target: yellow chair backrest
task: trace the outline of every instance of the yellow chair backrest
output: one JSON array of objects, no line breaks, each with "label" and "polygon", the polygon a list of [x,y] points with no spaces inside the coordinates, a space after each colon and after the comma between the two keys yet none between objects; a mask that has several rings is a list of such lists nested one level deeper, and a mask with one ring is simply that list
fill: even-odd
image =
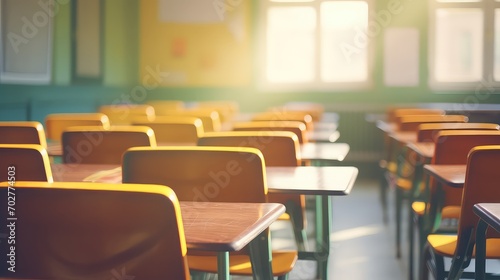
[{"label": "yellow chair backrest", "polygon": [[126,104],[119,104],[115,105],[104,105],[99,107],[99,112],[107,115],[112,125],[127,125],[131,124],[134,119],[138,117],[146,117],[150,120],[154,120],[155,116],[155,112],[154,108],[150,105]]},{"label": "yellow chair backrest", "polygon": [[492,123],[425,123],[418,126],[417,137],[417,142],[434,142],[439,132],[443,130],[500,130],[500,125]]},{"label": "yellow chair backrest", "polygon": [[154,148],[138,147],[129,149],[124,155],[122,168],[123,182],[130,183],[141,183],[164,184],[172,187],[180,201],[243,202],[267,202],[267,187],[265,177],[264,158],[259,150],[251,148],[219,147],[162,147]]},{"label": "yellow chair backrest", "polygon": [[218,112],[213,110],[195,110],[189,109],[191,110],[173,111],[167,114],[158,114],[157,117],[161,116],[172,117],[170,116],[190,117],[194,117],[198,118],[202,121],[203,127],[204,132],[208,132],[221,131],[221,126],[222,126],[220,117]]},{"label": "yellow chair backrest", "polygon": [[10,122],[0,122],[0,144],[35,144],[40,145],[44,148],[48,147],[47,146],[45,132],[43,126],[40,122],[32,121],[14,121]]},{"label": "yellow chair backrest", "polygon": [[149,126],[154,130],[157,142],[166,143],[190,143],[195,144],[200,136],[204,134],[202,121],[198,118],[192,117],[170,116],[171,117],[163,116],[157,116],[154,121],[148,122],[144,122],[134,121],[133,124],[136,125]]},{"label": "yellow chair backrest", "polygon": [[154,109],[156,115],[167,115],[170,113],[184,110],[184,102],[179,100],[153,100],[147,102],[147,105],[151,105]]},{"label": "yellow chair backrest", "polygon": [[[16,277],[34,279],[113,279],[123,276],[140,279],[190,279],[186,257],[187,251],[179,203],[173,191],[166,186],[129,184],[73,183],[64,182],[48,183],[23,181],[16,183],[16,195],[21,199],[16,205],[16,216],[20,218],[16,223],[16,243],[15,247],[16,269]],[[0,186],[0,196],[2,201],[6,201],[8,183],[2,182]],[[5,211],[1,211],[2,220],[6,220]]]},{"label": "yellow chair backrest", "polygon": [[218,112],[220,116],[222,122],[230,121],[239,111],[239,105],[237,102],[231,101],[203,101],[197,103],[195,109],[214,110]]},{"label": "yellow chair backrest", "polygon": [[142,126],[112,126],[108,131],[98,127],[84,126],[86,127],[70,127],[63,132],[62,142],[63,156],[63,163],[70,163],[99,164],[121,164],[123,153],[129,148],[139,146],[156,146],[155,132],[150,127]]},{"label": "yellow chair backrest", "polygon": [[252,119],[254,121],[298,121],[304,123],[308,131],[314,130],[314,126],[312,116],[307,113],[303,112],[299,112],[277,111],[270,111],[266,112],[257,113]]},{"label": "yellow chair backrest", "polygon": [[68,127],[73,126],[101,126],[105,129],[108,129],[110,126],[110,121],[107,116],[101,113],[66,113],[62,114],[50,114],[46,116],[45,121],[47,136],[48,139],[55,141],[61,141],[62,132]]},{"label": "yellow chair backrest", "polygon": [[41,145],[23,144],[0,144],[0,167],[2,171],[0,174],[0,182],[5,181],[19,181],[23,180],[38,181],[52,182],[53,180],[50,164],[50,161],[46,150]]},{"label": "yellow chair backrest", "polygon": [[461,115],[411,115],[407,116],[404,116],[399,119],[399,131],[417,131],[420,124],[429,123],[464,123],[468,122],[468,117]]},{"label": "yellow chair backrest", "polygon": [[239,147],[249,147],[259,149],[263,155],[267,166],[299,166],[301,161],[300,154],[300,147],[298,137],[294,133],[287,131],[271,131],[264,130],[260,131],[234,131],[211,133],[207,133],[197,141],[199,146],[216,146]]},{"label": "yellow chair backrest", "polygon": [[254,121],[250,122],[245,122],[235,123],[233,126],[233,131],[260,131],[264,130],[277,131],[289,131],[295,133],[299,139],[299,143],[301,144],[309,142],[308,140],[306,126],[302,122],[296,121]]}]

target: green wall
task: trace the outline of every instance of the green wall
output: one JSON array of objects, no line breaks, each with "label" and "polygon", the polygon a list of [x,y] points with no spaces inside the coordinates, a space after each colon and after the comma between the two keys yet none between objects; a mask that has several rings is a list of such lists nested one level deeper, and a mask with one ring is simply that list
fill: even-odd
[{"label": "green wall", "polygon": [[[408,88],[386,87],[383,83],[383,36],[382,32],[372,39],[375,46],[375,57],[373,74],[374,82],[371,90],[342,92],[309,92],[275,93],[261,92],[253,85],[242,88],[160,88],[146,91],[138,82],[138,23],[138,0],[104,0],[104,19],[103,23],[104,37],[103,85],[71,85],[71,30],[70,25],[71,13],[70,4],[61,6],[55,18],[53,72],[53,85],[45,86],[10,85],[0,84],[1,106],[2,110],[13,104],[21,107],[26,101],[29,106],[27,118],[38,119],[46,112],[61,109],[54,106],[38,108],[53,100],[58,104],[67,103],[75,105],[66,106],[65,110],[86,111],[104,103],[123,100],[139,91],[148,93],[146,99],[177,99],[189,101],[217,99],[229,99],[239,101],[243,111],[253,111],[290,101],[306,101],[319,102],[336,109],[335,104],[350,103],[349,108],[355,108],[357,104],[378,104],[383,107],[388,104],[405,103],[445,102],[460,103],[464,102],[499,103],[500,96],[492,95],[485,99],[474,98],[475,92],[439,93],[431,91],[428,86],[427,45],[427,21],[428,1],[396,0],[376,0],[374,14],[387,9],[397,1],[401,13],[391,15],[389,27],[414,27],[419,29],[421,49],[420,56],[420,86]],[[1,113],[0,118],[5,119],[5,113]],[[254,0],[255,7],[258,2]]]}]

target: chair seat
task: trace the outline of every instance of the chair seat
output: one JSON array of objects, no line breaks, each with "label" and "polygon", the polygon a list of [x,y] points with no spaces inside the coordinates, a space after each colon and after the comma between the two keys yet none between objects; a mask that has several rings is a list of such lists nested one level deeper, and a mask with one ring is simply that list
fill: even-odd
[{"label": "chair seat", "polygon": [[[274,276],[281,276],[289,273],[292,269],[297,259],[297,251],[279,251],[272,253],[272,267]],[[213,273],[217,273],[216,269],[217,267],[217,256],[208,255],[188,255],[188,263],[190,270],[201,271]],[[230,274],[237,275],[245,275],[252,276],[252,269],[250,259],[248,255],[230,255],[229,262],[230,270]]]},{"label": "chair seat", "polygon": [[[434,249],[438,254],[443,255],[449,257],[453,257],[457,244],[457,235],[434,234],[430,234],[427,239],[429,243]],[[492,239],[487,239],[486,246],[486,257],[490,259],[500,259],[500,239],[494,238],[490,238]],[[475,256],[475,248],[472,255]]]},{"label": "chair seat", "polygon": [[[447,206],[442,209],[441,213],[441,217],[443,218],[452,219],[458,219],[460,214],[460,206]],[[420,216],[422,216],[424,213],[425,208],[427,203],[418,201],[419,202],[413,202],[412,205],[413,212]]]}]

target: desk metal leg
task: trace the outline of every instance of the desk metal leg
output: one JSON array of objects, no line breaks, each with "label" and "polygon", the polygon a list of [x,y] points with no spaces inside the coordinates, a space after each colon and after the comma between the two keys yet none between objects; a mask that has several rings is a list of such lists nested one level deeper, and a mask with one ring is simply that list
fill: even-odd
[{"label": "desk metal leg", "polygon": [[298,252],[298,258],[305,260],[313,260],[317,262],[317,278],[325,280],[328,278],[328,260],[330,248],[330,238],[331,216],[332,210],[330,196],[316,196],[316,252]]},{"label": "desk metal leg", "polygon": [[227,252],[219,252],[217,256],[218,275],[218,279],[225,280],[230,279],[229,268],[229,252],[225,251]]},{"label": "desk metal leg", "polygon": [[269,235],[269,230],[265,230],[265,231],[261,233],[249,244],[251,265],[252,263],[253,279],[256,280],[273,280],[272,263],[272,254]]},{"label": "desk metal leg", "polygon": [[481,280],[485,279],[485,269],[486,247],[486,233],[488,226],[484,221],[480,219],[477,226],[476,233],[476,239],[475,241],[476,245],[476,249],[475,272],[475,280],[479,279]]}]

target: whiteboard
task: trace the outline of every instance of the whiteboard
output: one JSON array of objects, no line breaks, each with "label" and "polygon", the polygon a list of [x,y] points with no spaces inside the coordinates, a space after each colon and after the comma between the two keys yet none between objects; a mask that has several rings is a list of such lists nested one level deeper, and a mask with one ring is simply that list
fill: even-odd
[{"label": "whiteboard", "polygon": [[403,87],[418,86],[419,82],[419,31],[415,28],[389,28],[385,30],[384,43],[384,82],[386,86],[398,86]]},{"label": "whiteboard", "polygon": [[51,82],[52,53],[52,30],[53,26],[52,21],[54,14],[53,12],[49,12],[39,5],[39,0],[0,0],[0,82],[5,83],[30,84],[47,84]]}]

